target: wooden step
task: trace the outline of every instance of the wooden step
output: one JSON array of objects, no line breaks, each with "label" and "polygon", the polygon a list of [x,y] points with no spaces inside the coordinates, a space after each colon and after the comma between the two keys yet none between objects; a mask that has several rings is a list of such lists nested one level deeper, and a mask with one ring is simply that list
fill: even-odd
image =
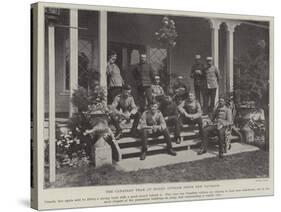
[{"label": "wooden step", "polygon": [[[181,150],[186,150],[191,148],[191,146],[195,146],[199,144],[202,141],[198,138],[195,139],[185,140],[180,143],[181,144],[172,143],[173,149],[178,151]],[[139,147],[133,147],[125,148],[121,149],[122,160],[123,159],[133,157],[137,157],[140,155],[141,151],[141,146],[137,146]],[[168,150],[167,149],[166,143],[162,143],[158,144],[148,145],[148,147],[147,154],[149,155],[159,153],[164,153]]]}]

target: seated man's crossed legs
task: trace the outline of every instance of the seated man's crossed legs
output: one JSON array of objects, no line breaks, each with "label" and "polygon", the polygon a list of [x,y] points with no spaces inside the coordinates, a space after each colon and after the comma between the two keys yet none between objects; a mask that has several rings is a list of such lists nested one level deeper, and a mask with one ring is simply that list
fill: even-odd
[{"label": "seated man's crossed legs", "polygon": [[[112,123],[116,130],[115,137],[118,141],[122,135],[122,129],[120,125],[123,120],[127,120],[125,118],[118,115],[119,114],[111,113],[110,115],[110,119]],[[137,131],[138,124],[141,116],[140,112],[135,112],[137,113],[132,113],[128,116],[127,121],[133,120],[132,128],[131,129],[130,133],[132,136],[136,135]]]}]

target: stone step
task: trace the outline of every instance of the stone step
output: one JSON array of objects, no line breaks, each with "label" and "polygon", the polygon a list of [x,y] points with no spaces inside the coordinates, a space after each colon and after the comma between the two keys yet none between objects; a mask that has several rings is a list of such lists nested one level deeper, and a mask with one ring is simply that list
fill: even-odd
[{"label": "stone step", "polygon": [[[140,146],[141,144],[141,138],[139,137],[123,137],[118,140],[117,141],[121,149],[122,148],[137,146]],[[199,137],[199,130],[192,130],[194,131],[181,132],[181,136],[182,140],[194,139]],[[157,143],[161,143],[165,142],[164,140],[164,136],[157,136],[159,137],[154,137],[148,138],[148,142],[155,144]],[[170,136],[172,139],[173,141],[174,135],[175,134],[171,134]]]},{"label": "stone step", "polygon": [[[198,144],[202,141],[198,138],[195,139],[185,140],[180,143],[181,144],[177,144],[174,142],[172,142],[173,149],[178,151],[181,150],[186,150],[191,148],[191,146],[198,146]],[[121,151],[122,159],[141,156],[140,155],[141,151],[141,146],[137,146],[139,147],[134,147],[124,148],[119,151]],[[167,149],[166,143],[162,143],[158,144],[148,145],[147,155],[162,153],[164,153],[168,150]]]}]

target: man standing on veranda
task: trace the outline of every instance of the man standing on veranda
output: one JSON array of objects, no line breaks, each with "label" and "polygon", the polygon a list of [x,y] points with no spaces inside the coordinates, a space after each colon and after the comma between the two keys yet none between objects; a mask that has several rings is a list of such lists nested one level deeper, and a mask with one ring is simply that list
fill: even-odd
[{"label": "man standing on veranda", "polygon": [[115,62],[116,62],[117,58],[117,53],[114,51],[110,51],[108,55],[108,61],[106,73],[107,73],[108,87],[109,87],[108,94],[108,104],[111,104],[115,97],[122,92],[122,87],[124,83],[124,81],[121,75],[120,69],[119,68]]},{"label": "man standing on veranda", "polygon": [[203,72],[204,70],[204,66],[202,62],[201,61],[201,57],[198,53],[196,56],[195,54],[195,64],[193,64],[191,69],[191,73],[190,77],[194,80],[194,90],[196,98],[199,102],[201,106],[203,105],[201,100],[201,96],[202,98],[204,94],[203,92],[204,92],[203,88],[204,90],[205,79],[204,81],[205,76]]},{"label": "man standing on veranda", "polygon": [[147,57],[145,53],[142,53],[140,56],[140,63],[138,64],[137,65],[133,71],[134,76],[137,86],[138,97],[140,102],[140,110],[142,113],[145,109],[146,105],[146,103],[150,104],[152,100],[152,92],[151,87],[153,79],[154,74],[150,64],[147,63]]},{"label": "man standing on veranda", "polygon": [[[207,57],[206,59],[207,63],[207,67],[206,67],[205,71],[207,86],[207,98],[208,96],[207,102],[207,106],[209,106],[209,112],[211,112],[212,113],[215,106],[215,99],[218,86],[219,88],[219,83],[220,73],[218,68],[214,65],[213,64],[213,58],[211,57]],[[210,101],[210,105],[208,104]]]}]

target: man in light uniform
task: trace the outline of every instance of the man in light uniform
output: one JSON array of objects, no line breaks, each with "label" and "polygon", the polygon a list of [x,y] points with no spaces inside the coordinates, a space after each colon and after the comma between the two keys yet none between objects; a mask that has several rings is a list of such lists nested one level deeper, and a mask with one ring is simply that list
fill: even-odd
[{"label": "man in light uniform", "polygon": [[164,118],[162,114],[158,109],[158,105],[156,101],[154,100],[149,104],[149,108],[142,115],[140,121],[140,127],[142,143],[142,149],[141,153],[140,160],[144,160],[146,156],[148,135],[152,136],[153,137],[157,137],[161,135],[163,135],[165,140],[167,144],[167,150],[168,154],[175,156],[178,154],[172,149],[172,145],[170,135]]},{"label": "man in light uniform", "polygon": [[151,87],[152,93],[153,98],[157,100],[158,102],[159,98],[161,98],[165,94],[163,89],[160,84],[160,78],[159,76],[155,76],[154,79],[154,85],[153,83]]},{"label": "man in light uniform", "polygon": [[135,103],[133,96],[131,96],[131,87],[128,85],[124,85],[123,88],[122,94],[117,95],[114,99],[113,104],[112,102],[111,108],[113,112],[110,115],[112,122],[116,129],[116,133],[115,135],[116,139],[120,138],[122,134],[122,130],[120,126],[120,122],[124,120],[128,122],[132,119],[134,120],[131,130],[131,134],[133,135],[137,132],[137,128],[141,114],[138,111],[138,109]]},{"label": "man in light uniform", "polygon": [[178,108],[181,114],[181,120],[183,124],[189,124],[193,125],[198,124],[199,126],[200,135],[202,136],[202,129],[203,125],[202,116],[202,112],[200,104],[195,98],[194,94],[193,93],[189,93],[188,96],[188,98],[179,105]]},{"label": "man in light uniform", "polygon": [[222,97],[220,97],[218,106],[214,113],[213,124],[212,124],[208,126],[203,129],[202,144],[199,152],[198,153],[199,155],[203,154],[207,152],[208,143],[208,139],[209,135],[214,134],[218,135],[219,151],[219,157],[222,158],[223,156],[223,149],[225,138],[225,133],[226,127],[227,127],[232,124],[232,115],[231,110],[227,107],[225,103],[225,99]]},{"label": "man in light uniform", "polygon": [[[213,59],[212,57],[208,57],[206,58],[207,64],[207,66],[205,70],[205,73],[207,85],[207,98],[208,96],[207,102],[207,106],[209,106],[209,112],[213,112],[213,110],[215,106],[215,99],[218,86],[219,88],[219,83],[220,73],[218,68],[214,65],[213,64]],[[210,101],[210,106],[209,104]]]}]

